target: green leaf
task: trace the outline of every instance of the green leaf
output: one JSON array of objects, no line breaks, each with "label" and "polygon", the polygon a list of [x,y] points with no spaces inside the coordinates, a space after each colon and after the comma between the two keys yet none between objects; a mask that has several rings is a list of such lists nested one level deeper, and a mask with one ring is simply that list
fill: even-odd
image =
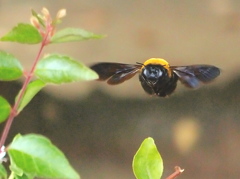
[{"label": "green leaf", "polygon": [[66,83],[84,80],[94,80],[98,78],[98,76],[95,72],[84,65],[71,58],[67,56],[63,56],[58,54],[51,54],[40,60],[36,68],[35,73],[36,76],[43,81],[47,83],[52,83],[57,84]]},{"label": "green leaf", "polygon": [[23,73],[23,68],[20,63],[13,55],[3,51],[0,51],[0,80],[7,81],[15,80],[21,77]]},{"label": "green leaf", "polygon": [[133,165],[133,170],[134,174],[137,179],[160,179],[162,175],[163,171],[163,162],[160,154],[157,149],[153,139],[152,138],[148,138],[144,140],[141,145],[134,157],[132,167]]},{"label": "green leaf", "polygon": [[17,167],[13,161],[9,167],[9,168],[12,172],[12,175],[16,176],[17,178],[17,176],[20,177],[24,175],[23,170],[22,169]]},{"label": "green leaf", "polygon": [[17,175],[14,173],[13,172],[14,178],[15,179],[33,179],[34,177],[26,175],[27,174],[22,174],[21,176]]},{"label": "green leaf", "polygon": [[17,168],[16,165],[14,168],[11,164],[9,167],[12,172],[11,171],[11,176],[7,179],[32,179],[35,177],[31,175],[26,175],[25,172],[24,174],[22,170]]},{"label": "green leaf", "polygon": [[8,153],[10,158],[11,166],[15,166],[11,168],[14,173],[20,175],[32,176],[37,177],[43,178],[74,179],[79,179],[80,177],[76,172],[71,166],[64,155],[57,147],[52,144],[50,140],[43,136],[34,134],[22,135],[24,136],[18,135],[16,136],[13,141],[8,148]]},{"label": "green leaf", "polygon": [[32,9],[31,11],[33,16],[37,18],[40,24],[44,27],[45,27],[45,24],[42,16]]},{"label": "green leaf", "polygon": [[3,179],[7,179],[7,172],[5,168],[1,163],[0,166],[0,178]]},{"label": "green leaf", "polygon": [[[32,98],[47,84],[40,80],[36,80],[29,83],[29,84],[26,89],[25,94],[24,94],[22,99],[18,107],[18,112],[22,111],[22,110],[32,99]],[[21,91],[20,91],[16,98],[16,101],[19,97],[19,95]]]},{"label": "green leaf", "polygon": [[0,96],[0,123],[6,120],[10,113],[11,109],[11,107],[7,100]]},{"label": "green leaf", "polygon": [[21,43],[30,44],[36,44],[41,42],[42,41],[42,37],[41,35],[35,27],[30,24],[26,24],[20,23],[15,27],[8,33],[0,39],[2,41],[8,41]]},{"label": "green leaf", "polygon": [[60,43],[67,42],[80,41],[92,39],[99,39],[104,37],[104,35],[100,35],[92,33],[82,29],[74,28],[67,28],[57,31],[51,39],[51,43]]}]

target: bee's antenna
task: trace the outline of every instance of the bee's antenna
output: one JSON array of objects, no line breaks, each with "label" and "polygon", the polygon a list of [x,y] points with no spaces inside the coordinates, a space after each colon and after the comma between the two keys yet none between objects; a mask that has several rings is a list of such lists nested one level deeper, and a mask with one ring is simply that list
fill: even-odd
[{"label": "bee's antenna", "polygon": [[146,66],[142,63],[138,62],[135,63],[141,65],[145,67]]}]

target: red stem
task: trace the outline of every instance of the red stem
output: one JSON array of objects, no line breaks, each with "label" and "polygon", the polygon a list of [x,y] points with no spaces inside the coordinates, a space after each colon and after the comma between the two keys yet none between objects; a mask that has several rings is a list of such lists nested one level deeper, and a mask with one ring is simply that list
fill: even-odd
[{"label": "red stem", "polygon": [[0,141],[0,149],[4,144],[5,142],[7,137],[10,130],[10,128],[14,119],[18,114],[17,110],[20,103],[26,90],[26,89],[32,78],[34,71],[39,60],[44,47],[45,46],[47,45],[48,41],[48,37],[49,31],[48,31],[45,36],[45,37],[42,42],[41,46],[37,55],[35,59],[32,67],[30,71],[27,75],[22,87],[20,91],[19,97],[18,98],[11,110],[11,112],[9,116],[3,131]]},{"label": "red stem", "polygon": [[174,179],[181,174],[184,170],[185,169],[182,169],[178,166],[175,167],[175,172],[171,174],[171,175],[166,178],[167,179]]}]

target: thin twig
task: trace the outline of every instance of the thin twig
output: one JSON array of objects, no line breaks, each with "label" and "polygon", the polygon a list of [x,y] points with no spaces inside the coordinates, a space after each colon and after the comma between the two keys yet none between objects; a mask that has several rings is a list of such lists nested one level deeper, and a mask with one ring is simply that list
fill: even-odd
[{"label": "thin twig", "polygon": [[181,174],[184,170],[185,169],[182,169],[178,166],[175,167],[175,172],[171,174],[171,175],[166,178],[167,179],[174,179]]},{"label": "thin twig", "polygon": [[17,110],[20,103],[23,97],[27,87],[31,80],[35,69],[38,61],[39,61],[41,55],[43,50],[44,46],[46,46],[48,42],[48,39],[50,31],[48,31],[45,36],[41,44],[41,46],[37,55],[35,59],[31,69],[29,73],[28,73],[26,78],[20,91],[20,92],[19,96],[17,100],[13,106],[11,110],[11,112],[8,118],[2,134],[1,136],[0,143],[0,147],[4,145],[5,142],[7,137],[10,130],[10,128],[14,119],[18,114],[18,112]]}]

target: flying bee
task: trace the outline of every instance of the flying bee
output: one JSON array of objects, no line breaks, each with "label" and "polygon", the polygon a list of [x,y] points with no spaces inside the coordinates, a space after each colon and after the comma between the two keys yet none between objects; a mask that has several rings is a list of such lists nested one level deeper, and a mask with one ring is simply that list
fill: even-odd
[{"label": "flying bee", "polygon": [[185,86],[191,88],[195,88],[199,87],[201,83],[205,84],[211,81],[220,75],[220,69],[214,66],[210,65],[201,65],[179,66],[170,66],[166,60],[159,58],[152,58],[142,63],[131,64],[115,63],[104,62],[102,63],[98,63],[90,67],[93,70],[99,75],[99,81],[107,81],[108,84],[112,85],[116,85],[122,83],[127,80],[131,79],[136,73],[139,73],[139,80],[145,92],[151,95],[155,95],[160,97],[164,97],[168,96],[173,93],[176,88],[178,80],[182,82]]}]

